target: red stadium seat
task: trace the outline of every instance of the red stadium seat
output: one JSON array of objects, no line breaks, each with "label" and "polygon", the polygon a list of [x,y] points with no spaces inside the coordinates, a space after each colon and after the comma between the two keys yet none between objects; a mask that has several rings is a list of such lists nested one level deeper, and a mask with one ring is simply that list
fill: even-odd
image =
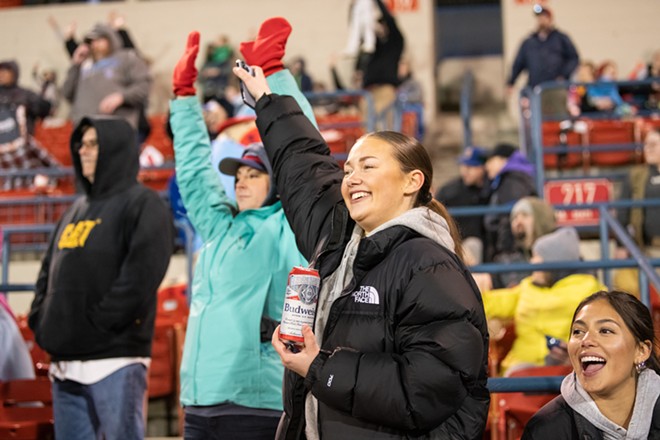
[{"label": "red stadium seat", "polygon": [[61,125],[53,126],[46,126],[40,122],[35,125],[35,131],[34,136],[47,151],[60,163],[64,166],[71,166],[72,163],[70,149],[70,139],[73,129],[73,125],[71,121],[65,121]]},{"label": "red stadium seat", "polygon": [[144,145],[152,145],[161,152],[165,161],[174,161],[174,154],[172,141],[166,131],[167,114],[159,114],[148,117],[151,129],[148,139],[145,140]]},{"label": "red stadium seat", "polygon": [[361,126],[362,118],[360,115],[353,115],[331,114],[333,115],[318,116],[317,120],[320,130],[332,153],[337,154],[347,153],[358,138],[365,134],[365,129]]},{"label": "red stadium seat", "polygon": [[9,8],[23,6],[23,0],[0,0],[0,8]]},{"label": "red stadium seat", "polygon": [[158,293],[157,311],[152,349],[151,364],[148,377],[148,393],[149,399],[165,399],[168,431],[171,425],[173,409],[177,408],[179,420],[179,432],[182,428],[183,412],[179,404],[179,371],[183,350],[183,345],[185,337],[185,330],[189,311],[185,284],[181,284],[162,288]]},{"label": "red stadium seat", "polygon": [[157,312],[156,320],[157,322],[186,325],[189,312],[188,299],[186,294],[187,284],[178,284],[159,289],[158,295]]},{"label": "red stadium seat", "polygon": [[[546,169],[564,169],[577,167],[583,163],[583,154],[588,157],[588,152],[582,148],[583,140],[581,135],[573,130],[566,133],[566,145],[577,151],[562,155],[554,153],[552,154],[544,154],[543,162]],[[559,121],[544,121],[542,127],[542,143],[545,148],[562,146],[560,138],[561,129]]]},{"label": "red stadium seat", "polygon": [[[635,142],[634,133],[634,122],[621,120],[593,120],[588,122],[589,128],[586,138],[586,144],[591,145],[622,144],[632,144]],[[621,151],[591,151],[591,164],[599,166],[621,166],[630,164],[634,162],[636,155],[633,150],[625,150]]]},{"label": "red stadium seat", "polygon": [[49,379],[45,377],[39,377],[35,379],[16,380],[0,383],[0,439],[18,439],[25,440],[54,439],[52,403],[51,384]]},{"label": "red stadium seat", "polygon": [[[520,439],[525,425],[534,414],[544,405],[558,395],[555,393],[500,393],[490,396],[497,406],[497,419],[496,423],[497,429],[497,438],[502,440],[507,439]],[[572,367],[568,366],[540,366],[517,371],[511,374],[510,377],[549,376],[564,376],[568,374],[572,371]]]},{"label": "red stadium seat", "polygon": [[503,322],[497,319],[489,319],[489,330],[490,334],[489,343],[489,376],[496,377],[500,375],[501,362],[506,356],[510,350],[516,337],[515,332],[515,327],[513,322]]},{"label": "red stadium seat", "polygon": [[174,173],[174,168],[168,169],[158,169],[140,170],[138,176],[138,180],[146,186],[158,192],[166,190],[169,180]]}]

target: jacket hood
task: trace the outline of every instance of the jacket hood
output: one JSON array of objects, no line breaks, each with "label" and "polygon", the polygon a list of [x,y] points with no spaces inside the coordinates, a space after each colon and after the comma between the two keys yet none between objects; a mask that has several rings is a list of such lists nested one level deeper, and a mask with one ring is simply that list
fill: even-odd
[{"label": "jacket hood", "polygon": [[449,227],[445,219],[435,212],[425,207],[417,207],[409,210],[399,216],[384,223],[372,231],[369,235],[372,235],[387,228],[397,225],[405,226],[430,239],[436,242],[455,254],[455,245],[450,233]]},{"label": "jacket hood", "polygon": [[9,70],[13,73],[14,76],[13,83],[6,86],[4,87],[13,87],[17,85],[19,77],[20,70],[18,64],[13,60],[3,60],[5,61],[0,61],[0,68],[3,68]]},{"label": "jacket hood", "polygon": [[98,23],[85,35],[84,40],[87,43],[92,40],[98,38],[105,38],[110,42],[111,53],[114,53],[122,48],[122,44],[119,36],[115,30],[111,27],[102,23]]},{"label": "jacket hood", "polygon": [[651,426],[650,422],[653,418],[654,408],[660,394],[660,376],[653,371],[647,368],[640,373],[637,380],[636,395],[632,415],[627,432],[603,415],[592,398],[582,386],[574,373],[567,375],[561,383],[561,395],[569,406],[577,413],[583,416],[590,423],[603,433],[604,438],[616,438],[637,439],[648,438]]},{"label": "jacket hood", "polygon": [[534,176],[534,167],[523,154],[522,152],[516,150],[509,158],[507,162],[502,169],[499,174],[500,175],[507,173],[505,172],[517,171],[522,172],[531,176]]},{"label": "jacket hood", "polygon": [[[74,131],[71,138],[70,146],[73,164],[77,183],[90,198],[98,198],[119,192],[137,183],[137,176],[139,169],[139,154],[136,142],[136,133],[127,121],[122,118],[109,116],[83,118]],[[83,134],[89,126],[96,128],[99,151],[93,185],[82,174],[82,167],[79,152]]]},{"label": "jacket hood", "polygon": [[533,178],[535,174],[534,167],[521,152],[517,151],[511,155],[506,163],[491,183],[491,189],[496,190],[500,185],[503,176],[508,173],[515,173],[513,172],[521,173]]}]

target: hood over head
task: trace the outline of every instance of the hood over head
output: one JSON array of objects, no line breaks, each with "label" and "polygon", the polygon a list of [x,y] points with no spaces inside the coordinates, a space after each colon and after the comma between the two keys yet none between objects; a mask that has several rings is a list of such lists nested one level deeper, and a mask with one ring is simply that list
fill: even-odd
[{"label": "hood over head", "polygon": [[[84,117],[74,130],[71,137],[70,148],[77,183],[90,198],[97,198],[109,195],[123,190],[137,183],[137,177],[139,169],[139,152],[136,144],[137,140],[135,131],[125,119],[112,116]],[[79,151],[84,133],[89,126],[96,128],[99,147],[94,183],[90,183],[82,174],[82,166]]]},{"label": "hood over head", "polygon": [[99,38],[105,38],[109,41],[111,49],[111,53],[115,52],[123,47],[119,36],[115,30],[111,27],[102,23],[98,23],[85,35],[84,39],[85,43],[89,44],[93,40]]},{"label": "hood over head", "polygon": [[20,71],[19,67],[16,61],[14,60],[2,60],[4,61],[0,61],[0,69],[4,69],[8,70],[12,72],[14,76],[13,84],[7,85],[10,87],[16,86],[18,82]]}]

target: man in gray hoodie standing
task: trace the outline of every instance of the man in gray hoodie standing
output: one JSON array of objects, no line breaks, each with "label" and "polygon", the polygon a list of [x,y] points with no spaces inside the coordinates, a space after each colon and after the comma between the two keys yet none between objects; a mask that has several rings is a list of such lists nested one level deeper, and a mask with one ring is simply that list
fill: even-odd
[{"label": "man in gray hoodie standing", "polygon": [[108,25],[98,24],[85,36],[85,43],[78,46],[72,57],[72,63],[63,86],[63,95],[72,105],[70,117],[76,125],[84,116],[99,115],[114,115],[124,118],[135,128],[137,127],[139,111],[147,102],[151,80],[147,65],[134,51],[123,49],[117,33]]}]

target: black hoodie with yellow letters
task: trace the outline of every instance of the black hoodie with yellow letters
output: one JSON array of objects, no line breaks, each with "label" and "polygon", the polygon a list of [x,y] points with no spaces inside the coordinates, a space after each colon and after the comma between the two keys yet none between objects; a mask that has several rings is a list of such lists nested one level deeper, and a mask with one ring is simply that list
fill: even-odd
[{"label": "black hoodie with yellow letters", "polygon": [[[150,356],[156,309],[156,292],[168,266],[173,247],[173,231],[171,217],[164,203],[155,192],[137,182],[139,166],[135,132],[126,121],[113,117],[83,118],[71,137],[71,152],[77,182],[83,193],[63,215],[54,231],[39,274],[28,322],[35,333],[37,343],[49,353],[54,361],[102,359],[120,357]],[[94,184],[83,177],[79,150],[83,134],[88,126],[96,128],[99,148]]]}]

